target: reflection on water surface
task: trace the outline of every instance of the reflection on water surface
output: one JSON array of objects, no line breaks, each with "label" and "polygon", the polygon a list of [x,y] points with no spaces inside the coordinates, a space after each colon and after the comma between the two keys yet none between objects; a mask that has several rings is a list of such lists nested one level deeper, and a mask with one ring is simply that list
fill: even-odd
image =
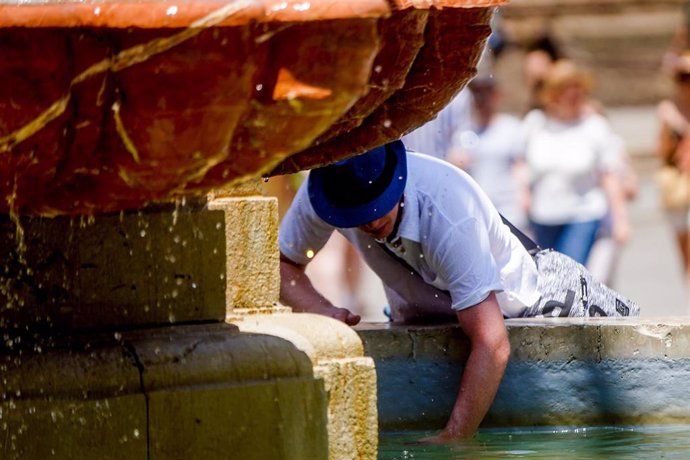
[{"label": "reflection on water surface", "polygon": [[522,458],[553,459],[558,458],[569,459],[690,459],[690,425],[648,426],[582,427],[549,427],[494,429],[483,429],[472,439],[445,446],[413,445],[415,440],[433,434],[432,432],[407,432],[383,433],[380,438],[379,460],[426,459],[442,460],[469,459],[503,459]]}]

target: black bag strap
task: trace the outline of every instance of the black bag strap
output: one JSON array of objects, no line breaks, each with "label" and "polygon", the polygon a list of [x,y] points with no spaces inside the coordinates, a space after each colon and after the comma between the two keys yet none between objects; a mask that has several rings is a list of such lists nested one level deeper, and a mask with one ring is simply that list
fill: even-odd
[{"label": "black bag strap", "polygon": [[[513,224],[501,214],[499,214],[504,224],[509,227],[511,233],[517,237],[520,242],[531,256],[537,255],[536,254],[543,249],[533,240]],[[421,278],[421,275],[410,265],[403,259],[392,252],[385,243],[378,242],[378,244],[388,255],[392,257],[401,264],[408,270]]]},{"label": "black bag strap", "polygon": [[533,256],[537,253],[543,249],[533,240],[509,221],[505,217],[499,213],[500,216],[504,224],[509,227],[511,231],[518,239],[525,248],[529,254]]}]

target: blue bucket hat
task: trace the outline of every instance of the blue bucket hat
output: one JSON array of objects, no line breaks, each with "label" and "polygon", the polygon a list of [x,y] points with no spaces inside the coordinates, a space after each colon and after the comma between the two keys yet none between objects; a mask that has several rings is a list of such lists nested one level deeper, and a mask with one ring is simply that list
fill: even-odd
[{"label": "blue bucket hat", "polygon": [[334,227],[343,228],[355,227],[368,223],[385,215],[395,207],[401,198],[405,187],[407,176],[406,149],[400,140],[376,148],[357,156],[311,171],[308,181],[308,193],[310,201],[317,215],[323,220]]}]

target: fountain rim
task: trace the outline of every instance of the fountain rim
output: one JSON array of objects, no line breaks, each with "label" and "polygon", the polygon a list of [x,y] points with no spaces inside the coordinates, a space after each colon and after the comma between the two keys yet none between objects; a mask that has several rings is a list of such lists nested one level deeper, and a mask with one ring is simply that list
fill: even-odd
[{"label": "fountain rim", "polygon": [[508,0],[353,0],[346,2],[336,0],[209,0],[202,2],[186,0],[174,2],[162,0],[129,1],[125,0],[82,2],[78,1],[29,3],[24,0],[0,0],[0,28],[18,27],[37,28],[59,27],[64,28],[90,27],[103,28],[165,28],[227,26],[240,26],[254,23],[277,22],[308,22],[320,20],[358,19],[375,19],[389,16],[393,10],[444,8],[484,8],[505,4]]}]

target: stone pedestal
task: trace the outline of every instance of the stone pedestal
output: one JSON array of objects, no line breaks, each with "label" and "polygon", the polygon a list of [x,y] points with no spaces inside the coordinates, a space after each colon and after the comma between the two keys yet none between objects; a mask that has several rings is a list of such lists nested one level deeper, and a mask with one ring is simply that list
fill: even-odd
[{"label": "stone pedestal", "polygon": [[[253,241],[261,241],[262,229],[242,226],[243,212],[270,215],[265,210],[238,211],[229,218],[225,210],[194,206],[150,209],[136,213],[103,216],[86,220],[25,218],[0,221],[0,245],[7,260],[0,277],[2,343],[0,357],[0,453],[7,459],[44,458],[86,459],[101,458],[144,459],[163,458],[328,459],[327,396],[322,378],[316,376],[310,358],[288,341],[277,337],[239,332],[237,327],[226,323],[226,286],[234,286],[241,278],[247,292],[271,292],[245,277],[239,267],[251,267],[260,272],[265,251],[260,249],[253,258],[234,251],[237,260],[227,257],[228,235],[257,232]],[[274,303],[236,294],[261,308]]]},{"label": "stone pedestal", "polygon": [[12,458],[140,458],[375,459],[377,450],[376,376],[372,359],[364,357],[361,340],[347,325],[323,316],[290,313],[290,308],[279,304],[278,212],[276,199],[254,195],[256,188],[244,188],[235,195],[224,193],[205,205],[151,208],[140,212],[102,216],[86,220],[30,218],[0,220],[0,246],[9,260],[0,276],[0,317],[3,333],[0,392],[0,450]]},{"label": "stone pedestal", "polygon": [[239,333],[236,327],[217,323],[205,325],[190,325],[138,330],[112,334],[84,333],[16,346],[2,358],[3,379],[0,409],[0,449],[5,459],[53,458],[72,459],[166,459],[201,458],[208,459],[327,458],[326,397],[321,381],[313,378],[310,360],[288,342],[274,337]]},{"label": "stone pedestal", "polygon": [[245,317],[234,321],[242,331],[268,334],[286,339],[308,355],[314,365],[314,375],[323,378],[329,398],[328,415],[329,460],[353,459],[354,460],[377,458],[378,435],[377,394],[376,372],[373,359],[365,356],[362,342],[354,330],[340,322],[323,316],[303,313],[299,314],[276,314],[269,315],[259,314]]}]

